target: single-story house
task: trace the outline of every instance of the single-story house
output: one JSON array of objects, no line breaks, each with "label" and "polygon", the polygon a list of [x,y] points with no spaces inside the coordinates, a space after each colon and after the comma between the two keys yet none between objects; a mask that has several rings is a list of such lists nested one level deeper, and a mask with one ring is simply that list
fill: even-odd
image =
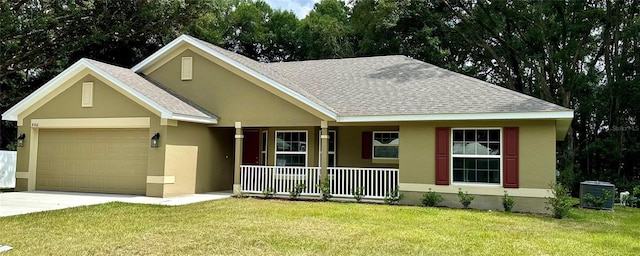
[{"label": "single-story house", "polygon": [[20,138],[16,177],[16,190],[49,190],[136,194],[159,197],[229,190],[239,193],[261,193],[268,190],[285,196],[296,184],[306,184],[303,195],[315,196],[321,193],[315,184],[327,178],[335,197],[352,198],[353,191],[360,191],[365,198],[380,199],[396,188],[405,195],[404,204],[420,204],[421,195],[431,189],[445,196],[444,205],[458,207],[456,194],[460,188],[476,196],[473,208],[501,209],[501,197],[505,190],[516,199],[515,210],[544,212],[544,199],[549,196],[548,185],[556,179],[556,141],[563,140],[573,117],[572,110],[404,56],[385,56],[276,63],[261,63],[187,35],[182,35],[132,68],[124,68],[88,59],[81,59],[4,113],[1,119],[17,121]]}]

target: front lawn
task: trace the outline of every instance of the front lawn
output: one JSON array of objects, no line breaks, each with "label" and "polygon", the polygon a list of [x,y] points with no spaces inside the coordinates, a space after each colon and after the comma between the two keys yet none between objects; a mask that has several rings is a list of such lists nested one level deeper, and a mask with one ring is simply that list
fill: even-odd
[{"label": "front lawn", "polygon": [[302,255],[412,255],[421,254],[444,255],[637,255],[640,251],[640,209],[617,207],[615,212],[573,209],[570,218],[559,220],[541,216],[482,211],[328,202],[330,203],[232,198],[184,206],[172,207],[116,203],[10,217],[0,218],[0,244],[14,246],[13,250],[2,255],[97,255],[101,254],[118,255],[148,254],[155,255]]}]

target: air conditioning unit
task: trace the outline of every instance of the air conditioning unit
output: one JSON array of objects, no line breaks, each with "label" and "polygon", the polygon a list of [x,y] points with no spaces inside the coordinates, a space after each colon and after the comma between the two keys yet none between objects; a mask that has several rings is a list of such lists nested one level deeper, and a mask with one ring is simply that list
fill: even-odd
[{"label": "air conditioning unit", "polygon": [[[607,210],[613,210],[614,206],[615,190],[615,186],[609,182],[595,181],[585,181],[580,183],[580,201],[581,207],[586,208],[600,209]],[[591,200],[587,200],[587,194],[590,194],[592,198],[599,199],[604,199],[605,193],[604,191],[609,191],[608,196],[601,207],[595,206]]]}]

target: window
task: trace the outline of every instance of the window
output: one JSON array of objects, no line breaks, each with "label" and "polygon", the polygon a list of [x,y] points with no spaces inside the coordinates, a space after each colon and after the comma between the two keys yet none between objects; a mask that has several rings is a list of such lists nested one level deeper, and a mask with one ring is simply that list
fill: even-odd
[{"label": "window", "polygon": [[192,57],[182,57],[181,76],[181,80],[192,80],[193,72],[193,62]]},{"label": "window", "polygon": [[[328,131],[329,136],[328,145],[329,150],[328,153],[328,167],[336,167],[336,132],[335,130],[332,130]],[[318,162],[318,166],[321,166],[322,160],[322,146],[321,133],[322,133],[320,130],[319,135],[320,133],[319,140],[319,157],[320,161]]]},{"label": "window", "polygon": [[395,131],[390,132],[373,132],[373,159],[397,159],[399,155],[399,133]]},{"label": "window", "polygon": [[83,82],[82,85],[82,93],[81,106],[84,107],[92,107],[93,105],[93,82]]},{"label": "window", "polygon": [[452,129],[452,163],[453,181],[458,182],[496,184],[500,184],[501,180],[501,130],[499,129]]},{"label": "window", "polygon": [[276,147],[275,154],[276,166],[307,166],[307,131],[276,131]]},{"label": "window", "polygon": [[264,130],[266,131],[262,131],[262,141],[261,160],[263,162],[261,162],[263,166],[266,166],[268,161],[267,160],[268,154],[267,156],[268,136],[268,131]]}]

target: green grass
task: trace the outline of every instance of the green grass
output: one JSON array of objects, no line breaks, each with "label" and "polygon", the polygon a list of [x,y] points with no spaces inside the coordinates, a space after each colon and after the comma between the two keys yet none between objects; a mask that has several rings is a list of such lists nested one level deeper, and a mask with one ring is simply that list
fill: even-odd
[{"label": "green grass", "polygon": [[232,198],[185,206],[171,207],[115,203],[0,218],[0,244],[14,246],[13,250],[1,255],[43,255],[48,254],[71,255],[221,255],[417,255],[421,254],[434,255],[637,255],[640,250],[640,209],[618,207],[614,212],[573,209],[570,218],[560,220],[543,216],[469,210],[329,202],[310,202]]}]

